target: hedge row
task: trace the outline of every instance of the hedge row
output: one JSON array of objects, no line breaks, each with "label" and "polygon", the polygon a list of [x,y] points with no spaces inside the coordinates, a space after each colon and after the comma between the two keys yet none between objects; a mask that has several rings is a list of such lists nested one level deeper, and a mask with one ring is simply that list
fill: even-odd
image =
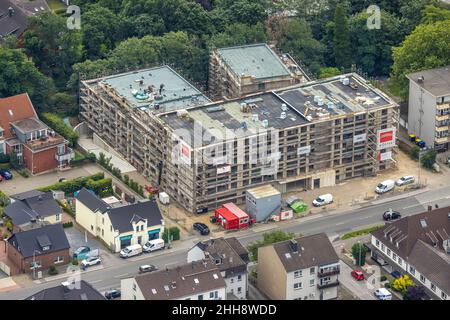
[{"label": "hedge row", "polygon": [[44,122],[50,127],[58,133],[67,139],[72,147],[75,147],[77,142],[79,138],[79,134],[76,132],[66,124],[62,118],[57,115],[50,113],[42,113],[40,116],[43,122]]},{"label": "hedge row", "polygon": [[347,233],[342,236],[341,239],[344,240],[354,237],[355,237],[363,235],[368,234],[381,228],[385,226],[383,225],[379,225],[375,226],[367,228],[354,231],[350,232]]},{"label": "hedge row", "polygon": [[170,232],[170,235],[171,241],[175,241],[180,239],[180,229],[177,227],[172,227],[170,228],[165,228],[163,233],[162,238],[167,244],[168,240],[168,236]]},{"label": "hedge row", "polygon": [[[82,177],[57,183],[46,187],[36,189],[44,192],[52,190],[58,190],[63,191],[67,194],[70,194],[81,189],[83,187],[89,188],[88,183],[89,181],[89,186],[99,187],[99,184],[95,184],[95,182],[101,180],[105,180],[103,171],[98,173],[87,177]],[[108,179],[110,184],[112,182]],[[105,185],[106,183],[102,184]]]}]

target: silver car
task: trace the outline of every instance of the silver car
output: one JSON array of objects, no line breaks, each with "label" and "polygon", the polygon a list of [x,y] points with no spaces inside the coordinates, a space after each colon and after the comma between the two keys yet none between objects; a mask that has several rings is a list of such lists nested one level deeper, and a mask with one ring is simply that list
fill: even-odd
[{"label": "silver car", "polygon": [[414,176],[404,176],[402,177],[396,181],[396,185],[399,186],[401,186],[409,184],[414,183],[415,179]]}]

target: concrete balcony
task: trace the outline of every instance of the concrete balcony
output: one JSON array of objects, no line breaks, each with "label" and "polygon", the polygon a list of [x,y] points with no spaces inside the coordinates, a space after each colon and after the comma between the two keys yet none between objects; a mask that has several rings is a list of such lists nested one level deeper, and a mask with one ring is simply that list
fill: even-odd
[{"label": "concrete balcony", "polygon": [[449,140],[450,137],[445,137],[439,138],[435,137],[435,144],[441,144],[445,143],[450,142],[450,138]]},{"label": "concrete balcony", "polygon": [[55,155],[55,159],[59,162],[68,161],[72,160],[75,156],[75,155],[74,151],[70,148],[67,148],[66,152],[61,154],[58,153]]},{"label": "concrete balcony", "polygon": [[337,269],[329,270],[321,272],[318,272],[318,276],[319,278],[333,275],[336,275],[340,273],[340,269],[338,267]]},{"label": "concrete balcony", "polygon": [[449,120],[450,118],[450,114],[446,114],[448,115],[436,115],[436,121],[440,121]]},{"label": "concrete balcony", "polygon": [[319,289],[323,289],[332,287],[337,286],[340,284],[339,280],[335,280],[337,281],[325,282],[327,283],[321,283],[317,284],[317,288]]},{"label": "concrete balcony", "polygon": [[449,109],[450,107],[450,103],[444,103],[440,104],[437,104],[436,107],[437,110],[442,110]]}]

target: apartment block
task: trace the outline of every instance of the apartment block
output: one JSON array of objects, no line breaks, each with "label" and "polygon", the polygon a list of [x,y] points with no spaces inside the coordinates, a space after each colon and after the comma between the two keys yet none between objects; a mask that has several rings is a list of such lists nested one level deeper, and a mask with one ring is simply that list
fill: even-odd
[{"label": "apartment block", "polygon": [[189,211],[201,213],[215,209],[228,202],[244,203],[246,189],[270,183],[281,192],[302,188],[306,190],[335,185],[349,178],[373,175],[394,165],[398,107],[394,101],[355,73],[294,86],[284,90],[265,92],[228,101],[212,103],[167,66],[93,80],[83,81],[81,92],[81,115],[91,129],[120,153],[154,185],[165,191]]},{"label": "apartment block", "polygon": [[211,50],[208,86],[210,96],[217,100],[237,98],[253,93],[274,90],[310,80],[301,68],[289,54],[278,54],[270,47],[265,43],[248,45],[215,49]]},{"label": "apartment block", "polygon": [[450,300],[450,207],[444,207],[403,218],[395,222],[386,224],[382,229],[372,232],[371,243],[371,257],[386,269],[392,271],[397,271],[401,274],[408,274],[416,283],[424,288],[426,293],[434,299]]},{"label": "apartment block", "polygon": [[338,277],[340,272],[340,266],[339,259],[333,247],[325,233],[313,235],[281,242],[275,244],[262,247],[258,249],[258,273],[257,282],[258,288],[264,292],[271,300],[328,300],[337,298],[337,289],[339,285]]},{"label": "apartment block", "polygon": [[409,133],[419,136],[425,142],[427,146],[433,147],[437,150],[446,151],[449,149],[450,137],[450,66],[412,73],[406,76],[409,80],[409,95],[408,118],[408,129]]}]

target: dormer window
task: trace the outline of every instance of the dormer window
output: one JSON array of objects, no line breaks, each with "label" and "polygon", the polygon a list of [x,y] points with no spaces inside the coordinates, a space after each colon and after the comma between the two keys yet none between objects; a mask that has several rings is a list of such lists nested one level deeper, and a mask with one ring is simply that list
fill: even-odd
[{"label": "dormer window", "polygon": [[50,248],[50,246],[45,246],[43,247],[42,248],[43,251],[48,251]]},{"label": "dormer window", "polygon": [[215,264],[217,265],[221,264],[221,259],[215,259]]}]

